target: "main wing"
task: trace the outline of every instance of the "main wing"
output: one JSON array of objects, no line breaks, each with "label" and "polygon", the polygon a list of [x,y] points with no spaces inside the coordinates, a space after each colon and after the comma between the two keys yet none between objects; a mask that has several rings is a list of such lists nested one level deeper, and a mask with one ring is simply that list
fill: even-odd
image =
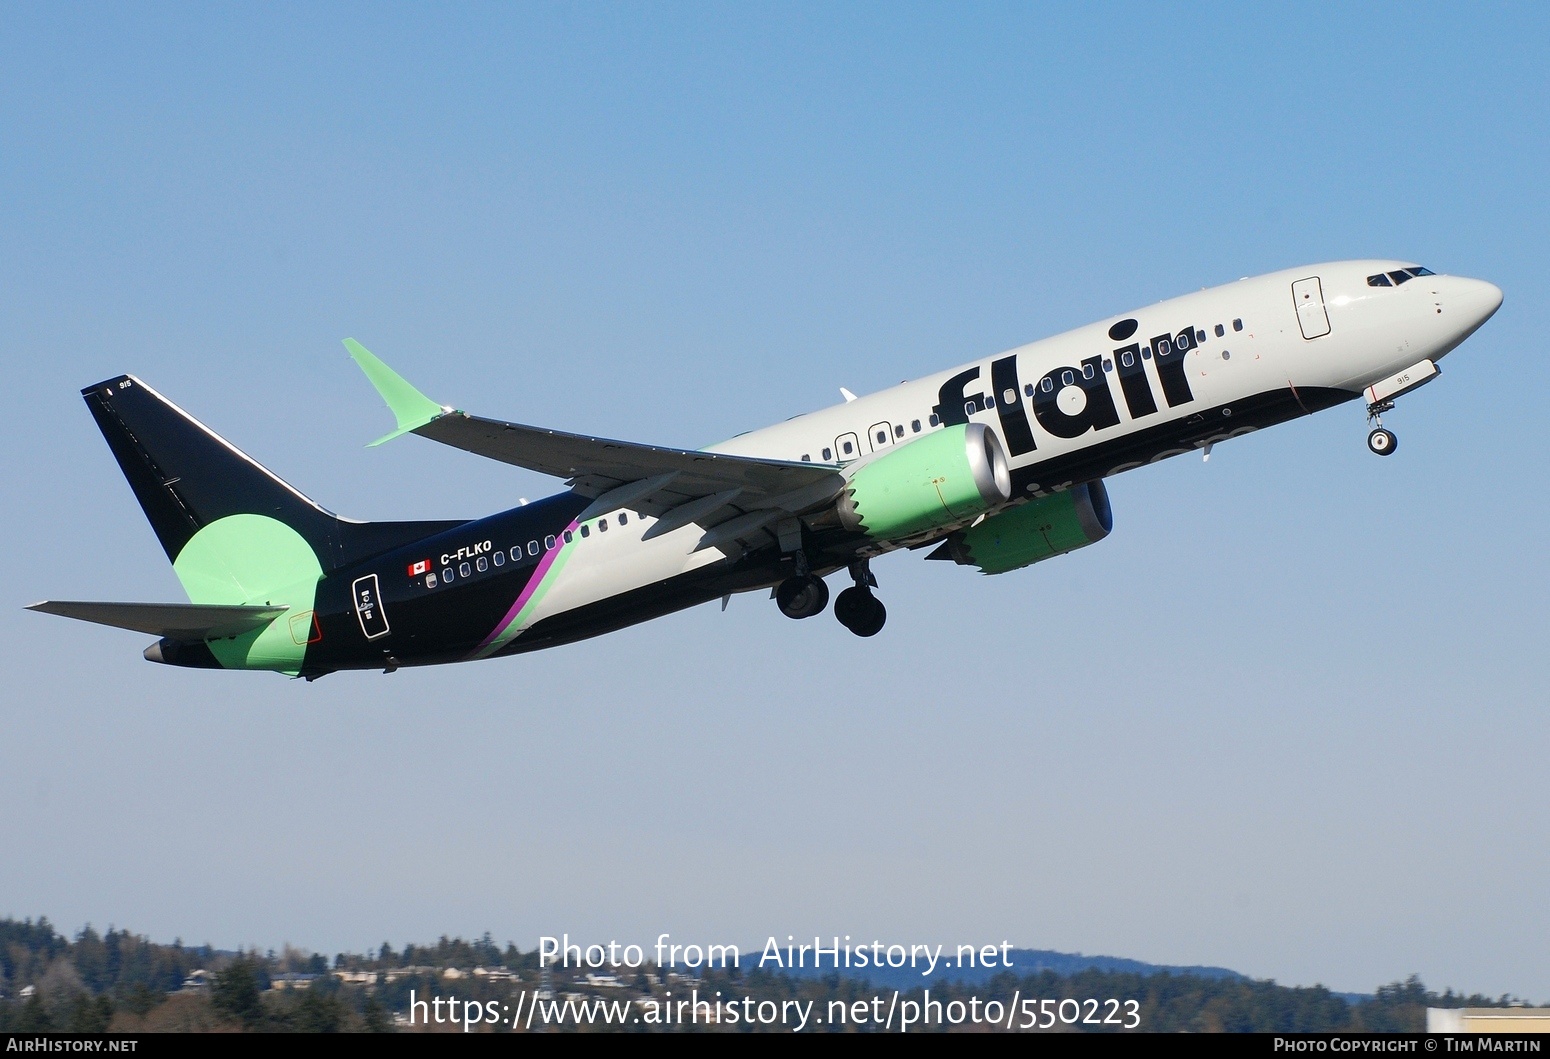
[{"label": "main wing", "polygon": [[846,484],[836,465],[781,461],[633,443],[484,418],[433,402],[357,342],[347,338],[344,345],[395,414],[398,429],[372,443],[376,445],[408,432],[506,463],[565,479],[574,491],[595,501],[582,517],[624,507],[660,518],[646,536],[656,536],[695,523],[707,529],[699,547],[737,547],[736,542],[758,546],[777,536],[779,522],[830,504]]}]

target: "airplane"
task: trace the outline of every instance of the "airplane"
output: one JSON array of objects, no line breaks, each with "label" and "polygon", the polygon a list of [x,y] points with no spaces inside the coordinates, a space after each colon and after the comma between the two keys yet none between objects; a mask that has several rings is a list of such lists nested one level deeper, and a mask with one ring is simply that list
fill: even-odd
[{"label": "airplane", "polygon": [[858,398],[843,388],[844,402],[697,451],[627,442],[484,418],[431,400],[353,339],[344,345],[395,416],[396,428],[372,445],[412,434],[567,481],[566,491],[473,521],[360,522],[331,514],[133,376],[123,375],[83,389],[85,400],[191,601],[183,604],[45,601],[28,608],[159,636],[143,657],[172,666],[273,671],[310,680],[336,671],[401,668],[512,655],[570,643],[739,593],[767,590],[787,618],[808,619],[828,606],[827,576],[846,570],[850,580],[831,608],[840,624],[861,638],[878,634],[887,619],[870,561],[901,549],[998,575],[1104,540],[1113,525],[1105,478],[1253,432],[1361,398],[1366,407],[1371,452],[1390,457],[1398,441],[1381,420],[1398,398],[1439,377],[1438,362],[1497,312],[1503,292],[1488,281],[1443,275],[1402,260],[1354,260],[1286,270],[1191,293]]}]

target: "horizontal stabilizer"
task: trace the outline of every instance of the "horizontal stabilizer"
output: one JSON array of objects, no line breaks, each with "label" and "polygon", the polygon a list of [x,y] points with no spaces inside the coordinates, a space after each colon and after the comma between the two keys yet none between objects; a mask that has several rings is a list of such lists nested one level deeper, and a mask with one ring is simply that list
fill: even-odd
[{"label": "horizontal stabilizer", "polygon": [[62,601],[44,601],[25,608],[32,610],[164,637],[176,641],[194,641],[232,637],[265,627],[289,608],[282,606],[258,606]]}]

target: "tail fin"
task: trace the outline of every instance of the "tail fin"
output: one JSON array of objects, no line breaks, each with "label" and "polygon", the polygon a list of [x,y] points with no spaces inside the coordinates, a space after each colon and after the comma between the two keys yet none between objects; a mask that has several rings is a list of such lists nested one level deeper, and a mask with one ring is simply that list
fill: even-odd
[{"label": "tail fin", "polygon": [[[167,554],[174,564],[200,530],[235,515],[257,516],[283,524],[309,545],[323,573],[459,525],[460,521],[363,523],[342,519],[321,507],[133,376],[124,375],[84,389],[81,393]],[[229,598],[196,602],[247,602]]]}]

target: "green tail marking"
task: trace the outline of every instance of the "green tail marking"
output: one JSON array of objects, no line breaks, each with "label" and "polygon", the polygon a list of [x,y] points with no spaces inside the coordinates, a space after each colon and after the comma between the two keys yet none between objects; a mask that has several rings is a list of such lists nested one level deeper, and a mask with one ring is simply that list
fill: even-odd
[{"label": "green tail marking", "polygon": [[440,405],[428,398],[400,375],[353,339],[345,339],[343,343],[363,372],[385,401],[397,419],[397,429],[370,443],[368,447],[378,445],[423,426],[454,409]]},{"label": "green tail marking", "polygon": [[295,675],[303,665],[317,588],[323,570],[311,546],[294,529],[275,519],[255,514],[240,514],[224,517],[198,530],[177,556],[173,567],[191,601],[198,604],[287,607],[287,620],[276,620],[261,628],[229,638],[207,641],[212,652],[225,668],[275,670]]}]

